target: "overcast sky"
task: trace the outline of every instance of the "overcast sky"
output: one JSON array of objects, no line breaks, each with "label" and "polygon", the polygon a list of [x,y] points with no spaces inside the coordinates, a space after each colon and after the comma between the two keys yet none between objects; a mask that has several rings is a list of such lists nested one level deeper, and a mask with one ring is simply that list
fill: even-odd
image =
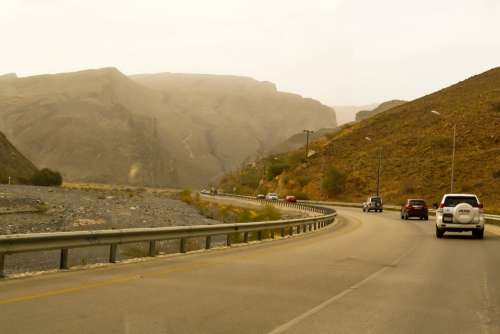
[{"label": "overcast sky", "polygon": [[0,73],[15,72],[20,76],[113,66],[128,74],[148,72],[178,72],[243,75],[276,83],[279,89],[315,98],[329,105],[365,104],[391,99],[413,99],[486,70],[500,65],[500,0],[248,0],[34,0],[0,0]]}]

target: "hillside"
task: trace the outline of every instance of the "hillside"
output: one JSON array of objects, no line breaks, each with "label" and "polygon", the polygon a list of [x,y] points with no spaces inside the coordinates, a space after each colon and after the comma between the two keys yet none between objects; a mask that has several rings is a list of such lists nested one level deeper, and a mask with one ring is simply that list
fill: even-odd
[{"label": "hillside", "polygon": [[16,149],[8,140],[3,133],[0,132],[0,183],[7,183],[9,176],[12,178],[11,181],[16,183],[20,179],[27,179],[31,177],[37,170],[35,166],[18,151]]},{"label": "hillside", "polygon": [[[270,150],[269,154],[284,153],[290,151],[296,150],[304,146],[306,142],[307,138],[306,137],[306,133],[300,132],[290,137],[284,141],[275,146]],[[309,143],[311,144],[325,136],[339,131],[339,127],[335,128],[323,128],[313,132],[309,134]]]},{"label": "hillside", "polygon": [[205,185],[218,176],[302,130],[304,126],[317,129],[326,125],[335,126],[335,116],[332,110],[316,101],[292,94],[279,92],[273,84],[242,77],[174,74],[142,75],[127,77],[113,67],[94,70],[19,78],[10,74],[0,81],[0,128],[23,153],[38,166],[60,170],[66,180],[179,187]]},{"label": "hillside", "polygon": [[348,105],[337,105],[333,106],[336,112],[337,120],[338,125],[341,125],[352,122],[356,120],[356,115],[359,111],[366,110],[371,110],[377,107],[380,104],[371,104],[369,105],[358,106]]},{"label": "hillside", "polygon": [[[326,198],[351,201],[360,201],[375,191],[378,151],[382,151],[381,193],[387,202],[398,203],[409,197],[424,197],[431,203],[438,202],[444,192],[449,192],[452,138],[452,127],[456,122],[457,136],[455,191],[472,192],[478,194],[487,207],[500,208],[500,68],[496,68],[434,93],[401,105],[362,121],[347,126],[337,133],[313,144],[312,149],[318,152],[305,163],[303,159],[303,149],[268,157],[235,173],[226,175],[220,185],[227,190],[236,187],[241,192],[264,192],[268,190],[275,190],[282,194],[294,193],[299,194],[305,193],[311,198]],[[329,185],[322,182],[325,175],[333,175],[339,187],[324,189]],[[436,116],[431,110],[439,111],[442,116]],[[373,139],[367,142],[366,137]]]},{"label": "hillside", "polygon": [[382,103],[376,107],[372,109],[366,110],[362,110],[356,113],[355,120],[358,121],[368,118],[388,110],[395,107],[399,106],[407,102],[408,101],[398,100],[391,100]]}]

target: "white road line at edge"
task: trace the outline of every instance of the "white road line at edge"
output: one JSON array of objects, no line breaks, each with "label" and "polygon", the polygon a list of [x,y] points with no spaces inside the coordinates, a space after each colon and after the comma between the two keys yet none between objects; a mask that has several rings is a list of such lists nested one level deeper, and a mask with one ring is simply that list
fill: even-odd
[{"label": "white road line at edge", "polygon": [[389,265],[387,265],[355,284],[327,300],[307,311],[295,318],[283,324],[267,333],[270,334],[277,334],[282,333],[296,325],[305,319],[317,313],[331,304],[336,301],[340,299],[351,292],[359,288],[374,278],[390,268],[396,265],[407,255],[416,248],[416,245],[404,253]]}]

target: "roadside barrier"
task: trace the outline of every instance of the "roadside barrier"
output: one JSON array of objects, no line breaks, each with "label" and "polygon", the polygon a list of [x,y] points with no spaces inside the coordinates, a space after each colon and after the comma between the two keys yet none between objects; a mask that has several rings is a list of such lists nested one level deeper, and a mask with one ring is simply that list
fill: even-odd
[{"label": "roadside barrier", "polygon": [[226,245],[231,246],[235,236],[242,236],[243,243],[249,243],[249,234],[253,234],[257,240],[262,240],[267,236],[272,240],[278,235],[283,237],[315,231],[333,223],[336,217],[336,213],[334,209],[306,203],[290,203],[282,201],[269,201],[252,198],[248,196],[237,196],[225,194],[219,194],[223,197],[242,197],[246,199],[281,207],[287,207],[319,214],[312,217],[271,221],[228,224],[182,226],[155,228],[137,228],[106,230],[44,233],[3,235],[0,236],[0,277],[5,277],[5,258],[12,254],[27,252],[35,252],[51,250],[60,250],[59,263],[59,269],[69,269],[68,260],[71,255],[71,249],[84,247],[109,246],[109,263],[116,263],[119,246],[123,244],[143,242],[149,243],[148,256],[153,257],[157,255],[157,242],[176,239],[180,240],[179,253],[187,253],[187,241],[191,238],[205,238],[205,249],[211,249],[213,236],[226,236]]}]

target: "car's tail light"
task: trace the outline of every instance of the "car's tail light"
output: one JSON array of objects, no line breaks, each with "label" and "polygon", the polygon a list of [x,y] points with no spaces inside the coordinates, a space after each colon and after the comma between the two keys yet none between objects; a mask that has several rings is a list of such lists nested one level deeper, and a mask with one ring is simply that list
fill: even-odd
[{"label": "car's tail light", "polygon": [[480,203],[478,204],[478,208],[483,209],[483,205],[484,204]]},{"label": "car's tail light", "polygon": [[440,209],[444,208],[444,203],[440,203],[439,207]]}]

